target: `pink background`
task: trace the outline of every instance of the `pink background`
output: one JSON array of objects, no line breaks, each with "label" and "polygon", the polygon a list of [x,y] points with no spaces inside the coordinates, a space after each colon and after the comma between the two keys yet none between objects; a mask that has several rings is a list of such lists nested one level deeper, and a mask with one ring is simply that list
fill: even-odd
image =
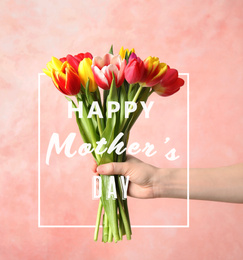
[{"label": "pink background", "polygon": [[[190,167],[215,167],[242,162],[243,152],[242,84],[243,46],[243,4],[242,0],[208,1],[137,1],[7,1],[1,1],[0,15],[1,89],[1,134],[0,207],[0,259],[161,259],[243,259],[243,253],[243,209],[242,205],[223,203],[196,201],[190,201],[190,228],[182,229],[171,228],[159,229],[133,229],[132,241],[123,241],[116,244],[93,243],[93,228],[38,228],[38,207],[37,114],[38,74],[52,56],[61,57],[68,53],[73,54],[80,52],[90,51],[95,55],[103,55],[113,42],[115,52],[119,51],[120,47],[134,48],[141,57],[156,56],[181,72],[190,72]],[[91,200],[91,174],[90,167],[91,157],[67,159],[52,155],[49,168],[43,164],[47,145],[52,132],[60,132],[60,139],[64,140],[69,132],[76,132],[75,120],[67,119],[66,114],[67,103],[63,96],[56,91],[47,77],[42,76],[42,114],[41,137],[43,142],[41,148],[41,192],[41,225],[67,225],[94,224],[97,202]],[[133,130],[131,140],[144,144],[145,140],[155,144],[158,152],[154,157],[148,158],[139,153],[138,157],[159,167],[185,167],[186,159],[185,139],[186,135],[185,115],[186,111],[186,88],[184,87],[172,98],[162,99],[154,96],[155,106],[149,122],[140,118]],[[151,201],[145,201],[130,199],[129,204],[133,224],[186,224],[186,200],[163,199]],[[163,142],[167,136],[172,140],[166,145],[176,148],[181,157],[171,165],[164,157],[167,148]],[[78,135],[76,147],[82,143]]]}]

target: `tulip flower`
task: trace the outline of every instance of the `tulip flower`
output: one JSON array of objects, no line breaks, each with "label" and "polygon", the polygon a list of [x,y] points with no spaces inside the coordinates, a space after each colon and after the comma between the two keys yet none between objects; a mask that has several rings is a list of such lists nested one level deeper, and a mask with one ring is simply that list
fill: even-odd
[{"label": "tulip flower", "polygon": [[79,93],[81,85],[80,80],[78,75],[72,66],[66,61],[63,64],[61,61],[54,57],[52,57],[52,59],[47,65],[48,70],[44,69],[43,70],[44,73],[52,78],[54,84],[59,91],[66,95],[75,95]]},{"label": "tulip flower", "polygon": [[65,57],[60,59],[60,61],[64,62],[67,61],[68,61],[68,62],[76,71],[77,73],[78,71],[79,63],[85,58],[90,58],[92,61],[93,57],[92,54],[88,52],[84,53],[80,53],[76,55],[73,56],[69,54]]},{"label": "tulip flower", "polygon": [[89,78],[89,91],[92,92],[96,91],[97,87],[98,87],[96,81],[95,83],[94,75],[91,68],[92,62],[93,61],[89,58],[84,58],[80,63],[78,68],[78,72],[80,79],[81,83],[85,89],[86,85],[86,84]]},{"label": "tulip flower", "polygon": [[119,52],[119,54],[123,60],[124,58],[125,60],[126,52],[128,56],[129,55],[132,53],[135,53],[135,51],[133,47],[130,52],[129,49],[124,49],[123,46],[122,46]]},{"label": "tulip flower", "polygon": [[141,82],[143,82],[145,86],[150,87],[154,86],[155,85],[160,82],[160,81],[163,77],[167,69],[167,65],[164,63],[160,63],[159,58],[150,56],[144,60],[145,71],[143,76],[141,80]]},{"label": "tulip flower", "polygon": [[94,76],[94,78],[99,87],[100,87],[105,90],[111,89],[110,88],[113,78],[113,74],[114,72],[116,87],[120,87],[124,80],[125,76],[124,77],[124,72],[126,64],[126,61],[121,59],[120,55],[113,56],[115,55],[110,54],[106,54],[103,58],[98,56],[93,58],[93,65],[91,66]]},{"label": "tulip flower", "polygon": [[137,57],[135,53],[132,53],[129,58],[129,61],[125,69],[125,77],[126,81],[130,84],[134,84],[140,81],[144,73],[144,69],[145,70],[143,61],[138,57]]},{"label": "tulip flower", "polygon": [[64,62],[62,62],[58,59],[54,57],[53,56],[51,61],[47,63],[47,68],[49,69],[43,69],[43,71],[47,76],[51,77],[51,73],[52,69],[56,70],[60,70],[63,63]]},{"label": "tulip flower", "polygon": [[176,69],[172,69],[168,67],[168,70],[167,70],[165,75],[161,80],[159,83],[154,86],[153,85],[153,89],[158,95],[163,96],[169,96],[179,91],[180,87],[184,85],[184,80],[180,78],[178,78],[178,72]]}]

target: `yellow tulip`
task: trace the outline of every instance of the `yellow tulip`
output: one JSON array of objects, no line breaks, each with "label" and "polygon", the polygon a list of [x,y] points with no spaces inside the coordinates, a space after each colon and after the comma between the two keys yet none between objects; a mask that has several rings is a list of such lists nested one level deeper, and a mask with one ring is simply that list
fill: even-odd
[{"label": "yellow tulip", "polygon": [[164,63],[160,63],[159,58],[150,56],[144,60],[145,72],[141,80],[141,82],[145,82],[144,83],[147,87],[151,87],[157,84],[162,79],[165,74],[167,70],[167,65]]},{"label": "yellow tulip", "polygon": [[58,59],[54,57],[53,56],[51,61],[47,63],[47,69],[43,69],[43,71],[47,76],[51,77],[54,84],[57,89],[61,92],[66,95],[76,95],[79,93],[80,89],[81,86],[79,77],[77,73],[70,64],[66,61],[63,63]]},{"label": "yellow tulip", "polygon": [[78,68],[78,72],[80,79],[81,83],[85,89],[86,85],[86,84],[89,78],[89,91],[92,92],[96,91],[96,90],[98,86],[95,81],[93,72],[91,68],[92,62],[93,61],[89,58],[84,58],[80,63]]},{"label": "yellow tulip", "polygon": [[128,56],[129,55],[132,53],[135,53],[135,51],[133,47],[130,52],[129,49],[124,49],[123,46],[122,46],[119,52],[119,54],[123,60],[124,58],[125,60],[126,52]]}]

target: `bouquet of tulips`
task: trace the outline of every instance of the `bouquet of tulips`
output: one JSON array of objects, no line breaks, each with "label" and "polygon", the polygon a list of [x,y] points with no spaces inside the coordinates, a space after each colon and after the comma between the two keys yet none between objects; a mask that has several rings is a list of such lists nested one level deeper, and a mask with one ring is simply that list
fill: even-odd
[{"label": "bouquet of tulips", "polygon": [[[50,76],[56,88],[65,95],[67,99],[71,102],[74,110],[82,103],[83,116],[81,118],[76,110],[76,121],[82,138],[85,143],[90,143],[93,149],[90,151],[98,165],[113,162],[122,162],[126,160],[126,148],[119,153],[114,152],[108,152],[108,148],[116,137],[119,135],[124,148],[127,146],[130,130],[141,113],[143,108],[141,104],[146,102],[149,96],[154,92],[162,96],[168,96],[177,92],[184,83],[183,79],[178,78],[178,71],[159,61],[159,58],[150,56],[143,61],[135,53],[134,48],[130,51],[122,47],[118,55],[113,55],[113,45],[109,52],[102,57],[97,56],[93,57],[90,52],[78,54],[74,56],[70,55],[59,59],[52,57],[52,59],[47,65],[47,69],[43,69],[44,73]],[[127,200],[122,193],[121,176],[105,176],[101,176],[102,192],[98,209],[94,240],[97,241],[101,219],[103,215],[103,227],[102,242],[109,242],[122,240],[123,235],[126,235],[127,239],[131,240],[131,228]],[[118,195],[108,198],[107,194],[107,190],[111,177],[115,182]],[[114,101],[119,104],[119,108],[111,117],[107,109],[112,107],[109,102],[114,105]],[[125,107],[129,101],[129,109],[129,113],[125,112]],[[77,103],[68,97],[66,96],[75,96]],[[93,116],[88,116],[90,109],[94,110]],[[99,140],[105,140],[101,146]],[[102,96],[99,89],[103,89]],[[136,104],[136,111],[132,108]],[[96,150],[99,143],[99,152]]]}]

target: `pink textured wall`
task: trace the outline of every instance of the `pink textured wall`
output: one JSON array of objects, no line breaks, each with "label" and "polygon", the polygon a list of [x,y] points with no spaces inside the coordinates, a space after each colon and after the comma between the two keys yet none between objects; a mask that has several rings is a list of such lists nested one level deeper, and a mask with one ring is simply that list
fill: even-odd
[{"label": "pink textured wall", "polygon": [[[242,0],[194,1],[118,1],[46,1],[11,1],[3,0],[1,4],[0,12],[1,92],[1,141],[0,146],[1,156],[0,179],[0,259],[64,259],[243,259],[243,206],[234,204],[196,201],[190,201],[190,229],[133,229],[132,241],[123,241],[116,244],[93,243],[93,229],[85,228],[38,228],[37,171],[37,75],[49,60],[51,56],[61,57],[68,53],[74,54],[85,51],[90,51],[95,55],[103,55],[113,42],[116,53],[122,45],[128,48],[134,48],[143,59],[149,55],[156,56],[181,71],[190,73],[190,167],[214,167],[242,162],[243,154],[242,80],[243,54],[243,4]],[[53,155],[49,169],[42,161],[41,203],[41,224],[51,225],[94,224],[97,202],[90,198],[91,186],[90,157],[67,159]],[[155,157],[147,158],[141,154],[137,156],[159,167],[170,166],[166,160],[162,160],[165,148],[163,142],[164,138],[170,136],[183,158],[172,166],[185,166],[185,108],[186,88],[185,87],[173,97],[164,100],[154,97],[156,107],[148,123],[141,117],[134,128],[131,139],[142,144],[146,140],[157,145],[161,144]],[[46,143],[52,132],[57,131],[63,139],[70,132],[76,131],[75,121],[66,118],[66,100],[52,86],[48,78],[42,77],[42,98],[47,101],[41,104],[42,113],[42,137],[41,157],[43,161],[46,151]],[[134,224],[172,224],[186,224],[186,203],[182,200],[163,199],[155,201],[137,201],[130,199],[130,210]]]}]

